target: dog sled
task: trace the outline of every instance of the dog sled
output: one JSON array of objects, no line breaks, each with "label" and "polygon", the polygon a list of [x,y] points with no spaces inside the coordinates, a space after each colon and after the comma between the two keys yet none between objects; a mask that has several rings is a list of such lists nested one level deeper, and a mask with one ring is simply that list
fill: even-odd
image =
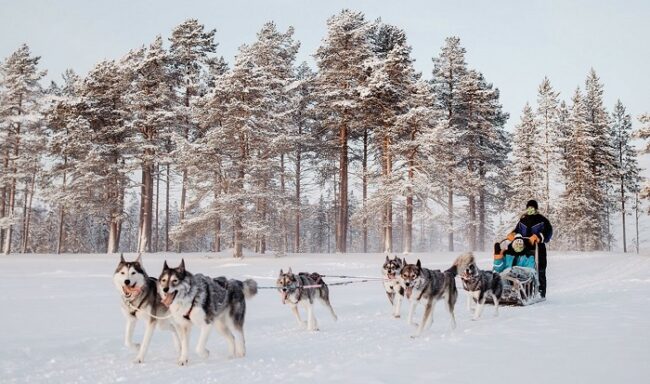
[{"label": "dog sled", "polygon": [[519,306],[527,306],[544,300],[539,292],[538,263],[538,249],[537,244],[531,245],[527,238],[518,237],[514,241],[524,242],[524,250],[517,254],[507,240],[495,244],[495,248],[493,270],[500,273],[504,284],[502,296],[499,302],[502,305]]}]

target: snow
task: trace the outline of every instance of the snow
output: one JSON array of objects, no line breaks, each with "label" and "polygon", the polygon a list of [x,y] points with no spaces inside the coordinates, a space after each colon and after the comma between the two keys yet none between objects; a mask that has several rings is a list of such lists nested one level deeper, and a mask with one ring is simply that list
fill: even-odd
[{"label": "snow", "polygon": [[[247,357],[228,361],[225,341],[214,331],[209,340],[210,357],[205,361],[195,354],[196,328],[193,333],[189,367],[178,367],[170,333],[157,330],[143,365],[131,363],[136,354],[122,346],[124,322],[119,306],[119,296],[110,279],[119,257],[108,255],[13,255],[0,257],[1,306],[0,327],[0,383],[44,382],[53,383],[176,382],[229,383],[309,382],[400,383],[406,382],[485,383],[575,383],[646,382],[650,371],[650,330],[650,256],[608,253],[550,253],[548,270],[549,300],[529,307],[504,307],[496,319],[489,305],[479,321],[472,321],[465,305],[465,293],[461,291],[456,308],[458,328],[451,332],[445,307],[441,303],[434,309],[434,325],[418,339],[409,338],[416,329],[406,324],[407,304],[403,303],[401,320],[390,317],[391,309],[380,281],[331,287],[331,299],[340,321],[334,322],[323,306],[315,306],[320,329],[317,333],[299,329],[288,307],[282,305],[276,291],[267,289],[248,301],[246,324]],[[336,275],[379,276],[384,255],[376,254],[257,256],[234,260],[225,254],[183,254],[189,271],[240,278],[255,277],[261,286],[272,286],[280,268]],[[165,256],[172,267],[181,260],[178,254],[144,255],[144,267],[154,276],[159,273]],[[444,253],[419,256],[427,267],[447,268],[457,254]],[[490,263],[489,254],[479,254],[479,264],[486,268]],[[135,339],[142,338],[143,328],[139,322]],[[329,277],[328,282],[340,281]]]}]

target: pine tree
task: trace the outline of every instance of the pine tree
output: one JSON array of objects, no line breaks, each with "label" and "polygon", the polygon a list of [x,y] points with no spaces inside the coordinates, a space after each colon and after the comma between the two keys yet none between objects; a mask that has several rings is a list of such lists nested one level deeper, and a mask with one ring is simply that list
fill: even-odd
[{"label": "pine tree", "polygon": [[612,204],[610,197],[610,186],[614,177],[615,163],[615,158],[612,146],[611,131],[608,121],[609,117],[604,107],[603,100],[603,87],[593,68],[585,81],[585,93],[584,100],[587,116],[587,120],[592,141],[590,161],[590,170],[596,179],[593,192],[593,206],[599,213],[598,220],[593,223],[594,230],[598,231],[598,237],[602,242],[598,249],[603,249],[609,244],[610,238],[609,223]]},{"label": "pine tree", "polygon": [[616,156],[617,189],[619,194],[618,202],[620,206],[622,225],[623,252],[627,252],[626,216],[627,215],[626,204],[630,197],[639,191],[640,179],[640,170],[638,165],[636,152],[631,143],[632,124],[630,115],[625,112],[627,111],[619,99],[615,106],[611,117],[613,137],[613,146]]},{"label": "pine tree", "polygon": [[460,84],[467,71],[467,66],[465,62],[465,49],[461,46],[459,37],[450,37],[445,40],[445,44],[438,57],[433,59],[434,65],[432,83],[436,99],[434,104],[443,121],[439,127],[437,167],[445,178],[445,183],[447,191],[447,200],[446,207],[447,213],[448,251],[454,251],[454,196],[457,182],[460,178],[457,171],[458,161],[456,157],[457,149],[456,144],[462,122],[461,93]]},{"label": "pine tree", "polygon": [[[200,135],[200,131],[193,116],[193,109],[204,88],[216,77],[225,72],[225,63],[223,58],[215,58],[210,55],[216,52],[217,45],[214,40],[216,29],[206,31],[204,26],[195,19],[189,19],[174,28],[170,39],[171,45],[169,51],[171,63],[176,78],[174,82],[176,90],[179,95],[180,105],[176,108],[177,126],[183,138],[190,142],[194,140]],[[188,177],[186,169],[182,169],[181,196],[179,216],[181,223],[185,218]],[[177,247],[177,251],[181,252],[182,244],[179,240]],[[165,204],[169,205],[169,193],[167,195]],[[166,171],[169,175],[169,163]],[[166,239],[166,251],[169,245]],[[165,216],[169,216],[168,209]],[[166,183],[169,187],[169,179]],[[218,224],[219,219],[215,218]]]},{"label": "pine tree", "polygon": [[316,77],[318,105],[325,130],[325,138],[329,151],[328,156],[335,155],[338,159],[338,208],[336,228],[336,252],[346,252],[348,229],[349,206],[348,202],[349,186],[349,141],[362,132],[363,102],[360,96],[367,76],[367,66],[366,61],[372,57],[368,36],[370,28],[362,13],[345,10],[327,20],[328,34],[315,55],[319,70]]},{"label": "pine tree", "polygon": [[154,175],[162,153],[164,153],[164,146],[171,134],[170,129],[176,122],[176,117],[173,112],[173,108],[176,103],[175,94],[171,86],[173,82],[173,76],[170,57],[162,46],[162,39],[159,35],[150,46],[144,51],[139,59],[133,63],[133,77],[127,98],[131,111],[130,125],[138,132],[133,135],[134,147],[142,148],[140,152],[135,154],[141,170],[141,191],[138,245],[138,252],[151,252],[152,248],[154,181]]},{"label": "pine tree", "polygon": [[520,123],[515,126],[513,145],[513,159],[511,172],[508,176],[508,180],[511,194],[508,207],[512,211],[519,211],[524,207],[527,201],[539,195],[540,191],[544,190],[545,179],[544,175],[543,160],[544,153],[540,152],[539,141],[540,133],[539,120],[536,119],[532,109],[528,103],[524,107]]},{"label": "pine tree", "polygon": [[593,146],[596,139],[591,133],[588,109],[583,96],[578,88],[573,96],[569,122],[572,128],[570,139],[571,144],[563,161],[562,173],[565,189],[561,197],[561,219],[559,227],[560,239],[568,247],[579,251],[601,249],[603,244],[600,225],[602,224],[600,214],[600,207],[594,204],[594,196],[600,193],[597,188],[598,179],[596,175],[591,172],[591,159]]},{"label": "pine tree", "polygon": [[28,197],[33,195],[36,175],[41,167],[40,160],[43,150],[43,141],[42,105],[43,91],[39,82],[47,72],[37,69],[41,57],[33,56],[27,45],[23,45],[6,59],[0,68],[0,123],[3,129],[2,146],[3,160],[1,185],[2,205],[0,209],[3,247],[4,254],[11,253],[14,226],[17,222],[15,210],[20,187],[24,190],[23,207],[23,227],[21,243],[24,251],[28,234],[25,230],[27,222]]},{"label": "pine tree", "polygon": [[[551,184],[553,180],[553,176],[557,170],[554,166],[557,162],[558,155],[557,144],[559,134],[558,129],[559,120],[558,111],[558,99],[559,93],[554,91],[549,80],[546,76],[538,88],[536,119],[538,123],[539,131],[539,136],[536,141],[535,146],[541,149],[541,164],[543,169],[544,185],[533,196],[540,196],[539,200],[545,207],[544,212],[552,217],[550,204],[551,198]],[[538,193],[543,190],[542,196]]]},{"label": "pine tree", "polygon": [[410,56],[411,48],[407,45],[405,33],[396,27],[380,23],[371,37],[373,41],[373,48],[376,58],[371,68],[371,74],[367,80],[367,90],[364,95],[364,104],[368,116],[365,120],[369,126],[374,127],[372,137],[375,142],[374,147],[378,149],[377,156],[380,160],[381,173],[375,189],[376,191],[362,211],[365,223],[368,215],[376,211],[375,206],[381,212],[383,244],[382,251],[388,253],[393,252],[393,210],[394,200],[401,195],[399,178],[394,168],[398,160],[395,145],[407,136],[408,132],[403,124],[398,124],[398,119],[408,111],[410,101],[415,92],[417,77],[412,66],[413,60]]}]

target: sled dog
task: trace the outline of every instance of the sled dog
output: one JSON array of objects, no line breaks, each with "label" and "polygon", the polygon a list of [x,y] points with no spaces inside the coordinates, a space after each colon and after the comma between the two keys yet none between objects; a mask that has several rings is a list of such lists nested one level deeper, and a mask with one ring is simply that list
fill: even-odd
[{"label": "sled dog", "polygon": [[193,274],[186,270],[183,259],[177,268],[170,268],[165,260],[158,282],[158,292],[164,305],[168,307],[179,334],[181,345],[181,352],[178,361],[178,365],[186,365],[188,361],[188,354],[190,334],[192,325],[200,326],[200,334],[196,349],[197,354],[204,358],[208,358],[209,352],[206,348],[206,341],[213,326],[228,342],[230,357],[245,357],[244,323],[246,307],[245,299],[254,296],[257,292],[257,283],[250,279],[243,281],[233,279],[229,280],[224,277],[213,278],[200,274]]},{"label": "sled dog", "polygon": [[451,326],[453,330],[456,326],[454,308],[457,298],[457,290],[455,284],[455,273],[451,269],[444,272],[423,268],[419,259],[416,264],[405,264],[400,273],[400,277],[405,290],[405,295],[411,302],[408,317],[408,323],[416,325],[412,320],[413,314],[417,305],[420,301],[424,302],[425,308],[422,320],[414,337],[419,336],[423,330],[425,326],[430,326],[433,322],[433,312],[435,304],[438,300],[445,299],[451,318]]},{"label": "sled dog", "polygon": [[491,296],[495,306],[495,316],[498,316],[499,303],[503,290],[503,280],[498,272],[480,270],[476,264],[475,259],[472,253],[467,253],[458,257],[454,263],[452,268],[456,268],[461,279],[463,287],[468,294],[467,299],[467,307],[470,312],[472,311],[472,300],[476,305],[472,320],[479,320],[487,297]]},{"label": "sled dog", "polygon": [[[179,349],[179,340],[175,329],[172,324],[168,310],[162,303],[157,291],[157,279],[148,276],[143,267],[140,254],[135,261],[127,262],[121,253],[119,262],[113,276],[113,283],[121,295],[122,300],[121,305],[122,311],[126,319],[126,327],[124,343],[128,348],[139,349],[134,362],[143,363],[155,326],[172,331],[174,344]],[[134,328],[138,319],[145,321],[145,333],[141,344],[136,344],[132,342]]]},{"label": "sled dog", "polygon": [[[329,299],[329,288],[318,273],[303,273],[293,274],[291,267],[286,273],[281,269],[277,280],[276,285],[281,297],[283,304],[289,303],[291,309],[297,320],[298,324],[302,327],[306,326],[309,331],[318,331],[318,326],[313,310],[313,304],[315,299],[321,301],[329,310],[335,321],[337,318]],[[307,321],[305,322],[301,319],[297,305],[301,304],[305,309],[307,313]]]},{"label": "sled dog", "polygon": [[404,287],[400,284],[401,282],[399,278],[401,270],[405,264],[405,260],[399,258],[394,255],[391,259],[387,255],[382,269],[384,281],[383,282],[388,299],[393,307],[393,316],[398,319],[400,316],[401,301],[404,295]]}]

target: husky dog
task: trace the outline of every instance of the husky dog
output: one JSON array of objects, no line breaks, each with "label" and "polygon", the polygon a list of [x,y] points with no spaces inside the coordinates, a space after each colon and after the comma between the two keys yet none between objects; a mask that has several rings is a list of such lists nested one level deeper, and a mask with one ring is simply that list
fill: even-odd
[{"label": "husky dog", "polygon": [[[121,253],[119,263],[113,275],[113,281],[122,298],[121,308],[126,320],[125,345],[130,348],[138,349],[139,351],[134,362],[143,363],[155,326],[173,331],[174,344],[178,350],[179,344],[177,333],[171,322],[168,310],[162,303],[156,289],[157,279],[148,276],[143,267],[140,254],[134,262],[126,262]],[[135,326],[138,319],[145,321],[145,332],[143,340],[140,345],[133,343],[132,339]]]},{"label": "husky dog", "polygon": [[400,280],[399,278],[401,270],[405,264],[405,260],[399,258],[395,256],[392,257],[386,256],[385,262],[382,270],[384,279],[383,283],[388,298],[393,307],[393,315],[396,319],[400,317],[400,310],[402,297],[404,296],[404,287],[400,284]]},{"label": "husky dog", "polygon": [[190,332],[192,325],[200,326],[200,334],[196,350],[197,354],[204,358],[208,358],[209,352],[206,348],[207,339],[213,326],[226,338],[229,348],[230,357],[245,357],[244,321],[246,306],[245,298],[249,298],[257,294],[257,283],[250,279],[243,281],[226,279],[225,277],[213,278],[200,274],[194,275],[186,270],[183,259],[177,268],[169,268],[165,260],[162,272],[158,280],[158,292],[164,305],[168,307],[180,336],[181,346],[181,353],[178,361],[179,365],[186,365],[188,361],[188,355]]},{"label": "husky dog", "polygon": [[[283,304],[289,303],[299,325],[303,327],[306,325],[308,330],[313,331],[318,331],[317,322],[313,312],[313,307],[314,299],[320,300],[329,310],[334,319],[337,320],[337,316],[332,307],[329,298],[329,288],[318,273],[302,273],[294,274],[290,268],[285,274],[281,268],[276,284],[277,288],[280,293]],[[307,322],[302,321],[297,306],[301,303],[307,312]]]},{"label": "husky dog", "polygon": [[499,303],[503,290],[503,282],[499,273],[491,271],[486,271],[480,270],[476,264],[475,259],[472,253],[467,253],[458,257],[454,263],[452,268],[456,268],[462,281],[464,289],[468,292],[467,301],[467,307],[470,312],[472,309],[472,301],[476,302],[476,306],[472,320],[478,320],[481,315],[482,309],[488,295],[492,297],[495,307],[495,316],[498,316]]},{"label": "husky dog", "polygon": [[439,270],[431,270],[426,268],[422,268],[419,258],[416,264],[405,264],[400,273],[400,277],[405,290],[406,297],[411,300],[411,304],[408,316],[408,324],[418,325],[413,323],[412,319],[414,311],[418,303],[422,300],[425,302],[425,309],[422,320],[415,335],[411,337],[416,337],[420,335],[425,326],[430,326],[433,322],[433,310],[437,300],[446,299],[447,307],[451,317],[451,327],[455,330],[456,324],[454,312],[454,308],[457,298],[457,291],[455,283],[455,274],[452,269],[442,272]]}]

